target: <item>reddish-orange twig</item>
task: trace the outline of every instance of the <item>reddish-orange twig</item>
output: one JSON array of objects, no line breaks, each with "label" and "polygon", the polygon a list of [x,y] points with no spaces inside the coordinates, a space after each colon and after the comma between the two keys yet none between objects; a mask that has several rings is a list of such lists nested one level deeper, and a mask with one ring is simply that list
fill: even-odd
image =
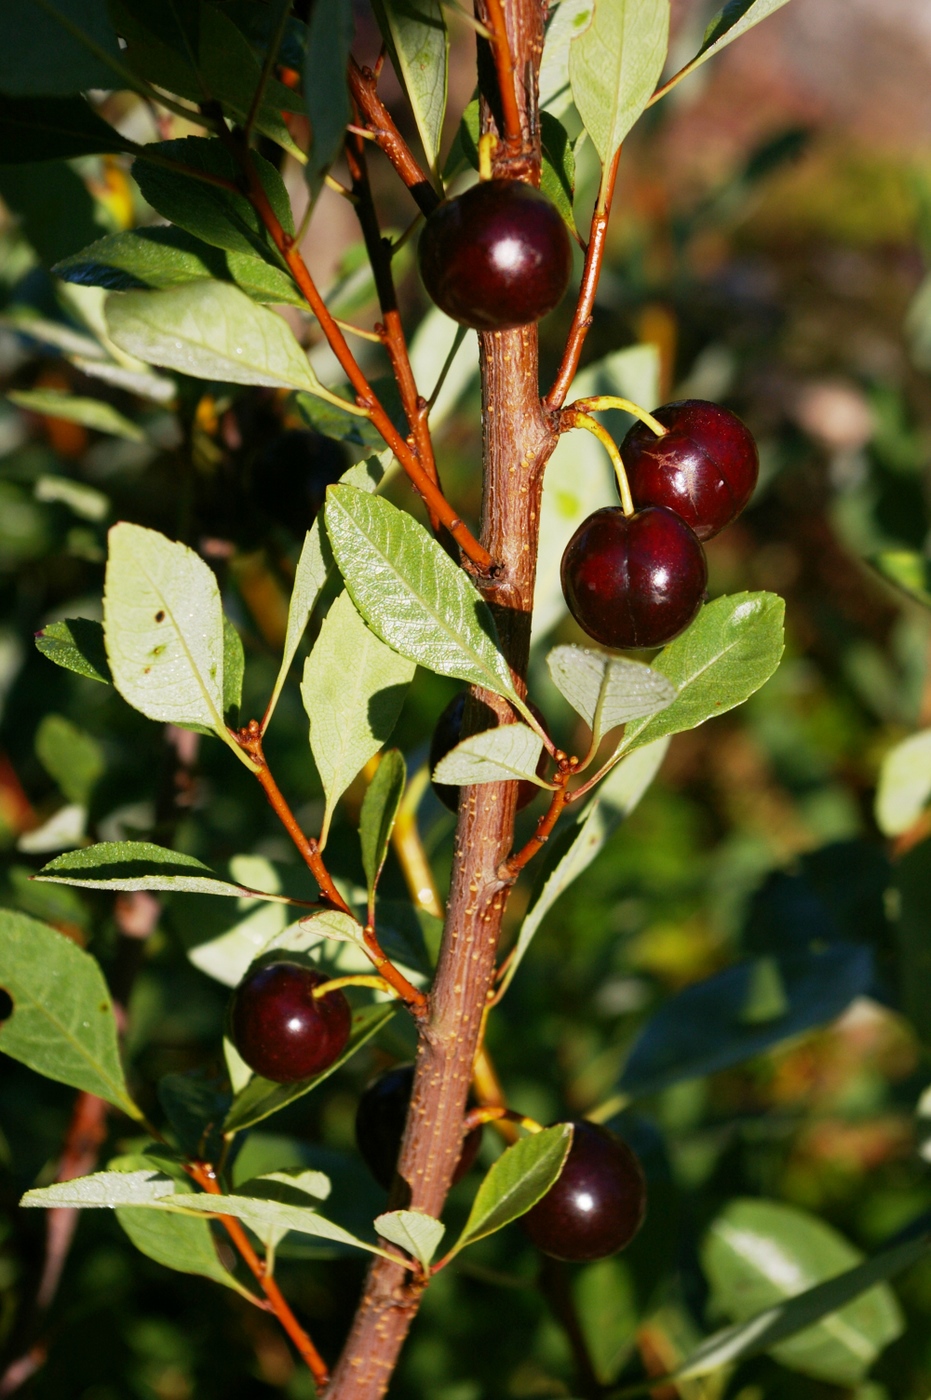
[{"label": "reddish-orange twig", "polygon": [[370,69],[361,67],[350,56],[348,74],[350,92],[364,119],[368,133],[385,155],[411,193],[423,214],[428,217],[441,201],[426,173],[418,163],[377,93],[377,76]]},{"label": "reddish-orange twig", "polygon": [[[300,1325],[274,1279],[267,1271],[264,1262],[255,1252],[242,1225],[235,1217],[218,1215],[235,1247],[264,1292],[269,1305],[310,1370],[319,1389],[329,1382],[329,1370],[307,1333]],[[206,1163],[190,1162],[186,1169],[190,1175],[205,1192],[216,1195],[223,1194],[212,1165]]]},{"label": "reddish-orange twig", "polygon": [[516,150],[523,148],[524,136],[515,83],[515,72],[504,11],[501,0],[484,0],[488,28],[493,36],[490,42],[498,81],[504,130],[502,134],[507,145]]},{"label": "reddish-orange twig", "polygon": [[543,401],[543,409],[552,412],[560,409],[564,403],[578,368],[586,336],[591,325],[596,294],[604,256],[608,224],[620,157],[620,147],[606,172],[598,202],[593,216],[578,300],[563,356],[555,381]]}]

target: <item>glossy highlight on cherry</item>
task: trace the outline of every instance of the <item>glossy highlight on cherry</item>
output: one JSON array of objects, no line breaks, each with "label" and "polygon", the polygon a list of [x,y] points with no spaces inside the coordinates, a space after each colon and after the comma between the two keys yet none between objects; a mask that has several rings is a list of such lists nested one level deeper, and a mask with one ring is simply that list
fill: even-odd
[{"label": "glossy highlight on cherry", "polygon": [[663,506],[677,513],[702,540],[708,539],[730,524],[746,506],[756,485],[760,464],[754,437],[736,415],[716,404],[699,400],[684,400],[665,404],[652,414],[669,431],[659,437],[645,423],[634,423],[621,444],[621,453],[635,506]]},{"label": "glossy highlight on cherry", "polygon": [[548,1256],[570,1262],[581,1262],[605,1258],[626,1247],[640,1228],[646,1212],[646,1183],[637,1157],[622,1139],[604,1127],[584,1120],[573,1120],[573,1142],[560,1176],[546,1195],[521,1219],[529,1239]]},{"label": "glossy highlight on cherry", "polygon": [[330,979],[321,973],[295,961],[283,959],[252,970],[234,991],[230,1008],[230,1026],[233,1043],[244,1061],[257,1073],[273,1082],[288,1083],[311,1078],[327,1069],[341,1055],[349,1038],[352,1017],[349,1004],[341,989],[317,998],[312,993]]},{"label": "glossy highlight on cherry", "polygon": [[606,647],[625,650],[661,647],[678,635],[695,617],[703,601],[708,570],[701,544],[692,530],[673,511],[660,507],[647,507],[627,517],[620,507],[604,507],[587,518],[571,538],[562,558],[561,575],[563,592],[571,614],[587,634]]},{"label": "glossy highlight on cherry", "polygon": [[567,290],[572,268],[571,244],[565,222],[553,203],[535,187],[519,181],[496,179],[479,182],[459,196],[443,202],[427,221],[420,238],[418,257],[423,283],[434,304],[459,323],[481,331],[504,330],[536,322],[555,308]]},{"label": "glossy highlight on cherry", "polygon": [[[385,1071],[369,1084],[360,1096],[355,1121],[355,1132],[358,1149],[375,1180],[385,1189],[389,1188],[394,1177],[413,1087],[414,1064],[399,1064]],[[479,1126],[471,1131],[463,1141],[460,1156],[452,1179],[455,1184],[464,1176],[473,1163],[481,1144],[483,1128]]]}]

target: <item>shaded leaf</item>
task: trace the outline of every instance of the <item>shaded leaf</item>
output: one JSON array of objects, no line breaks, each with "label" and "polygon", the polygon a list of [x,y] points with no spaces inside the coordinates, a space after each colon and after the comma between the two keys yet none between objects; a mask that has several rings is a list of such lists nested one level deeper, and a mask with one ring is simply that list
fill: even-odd
[{"label": "shaded leaf", "polygon": [[36,634],[36,646],[41,653],[56,664],[77,674],[107,684],[112,683],[106,652],[102,623],[86,619],[69,619],[50,623]]},{"label": "shaded leaf", "polygon": [[404,791],[407,777],[404,759],[399,750],[391,748],[385,751],[374,776],[368,787],[361,807],[359,828],[363,868],[371,900],[383,866],[398,810]]},{"label": "shaded leaf", "polygon": [[[68,95],[94,88],[108,89],[114,87],[114,72],[105,60],[106,55],[118,64],[120,55],[115,34],[109,21],[105,0],[23,0],[4,0],[3,42],[0,46],[0,91],[16,96],[34,94]],[[102,56],[93,51],[78,35],[85,35]]]},{"label": "shaded leaf", "polygon": [[241,884],[224,880],[196,858],[146,842],[125,841],[100,843],[59,857],[44,867],[34,879],[80,886],[128,891],[147,889],[287,901],[285,896],[253,890]]},{"label": "shaded leaf", "polygon": [[246,1296],[252,1296],[220,1262],[209,1221],[181,1214],[123,1206],[115,1208],[118,1222],[136,1248],[156,1262],[174,1270],[206,1277]]},{"label": "shaded leaf", "polygon": [[[775,1201],[738,1199],[730,1201],[711,1226],[702,1246],[702,1260],[718,1309],[739,1322],[859,1265],[864,1257],[829,1225],[806,1212]],[[903,1318],[890,1287],[879,1283],[840,1309],[792,1336],[767,1348],[774,1358],[792,1370],[840,1385],[853,1385],[862,1379],[884,1348],[903,1332]]]},{"label": "shaded leaf", "polygon": [[312,134],[312,146],[306,172],[313,193],[317,190],[324,176],[342,148],[346,126],[353,118],[347,79],[347,69],[354,28],[351,0],[316,0],[308,23],[303,78],[304,99]]},{"label": "shaded leaf", "polygon": [[467,1246],[495,1232],[527,1212],[543,1197],[559,1176],[572,1143],[572,1125],[562,1123],[525,1137],[506,1150],[491,1167],[480,1185],[462,1234],[450,1254],[455,1254]]},{"label": "shaded leaf", "polygon": [[902,1007],[923,1044],[931,1045],[931,941],[928,936],[928,911],[931,898],[931,841],[926,839],[910,850],[895,863],[893,874],[894,915],[897,958],[897,980]]},{"label": "shaded leaf", "polygon": [[618,1084],[620,1092],[633,1098],[649,1095],[679,1081],[704,1076],[742,1062],[840,1015],[855,997],[869,992],[873,979],[873,958],[867,947],[838,942],[824,949],[774,958],[784,997],[770,1007],[772,1014],[762,1019],[760,1013],[767,1008],[759,999],[758,962],[752,960],[737,964],[703,981],[692,984],[663,1003],[642,1028],[633,1045]]},{"label": "shaded leaf", "polygon": [[388,1023],[397,1010],[397,1004],[379,1004],[366,1006],[354,1012],[350,1036],[342,1055],[321,1074],[310,1080],[292,1084],[277,1084],[255,1075],[235,1098],[225,1123],[225,1131],[229,1134],[250,1127],[309,1092],[355,1054],[358,1049]]},{"label": "shaded leaf", "polygon": [[[93,198],[84,181],[66,162],[47,162],[39,164],[0,165],[0,195],[42,265],[48,267],[98,236],[101,231],[102,208]],[[102,357],[103,351],[96,341],[82,336],[70,327],[37,317],[23,309],[6,313],[28,334],[27,321],[40,339],[52,338],[52,344],[67,343],[72,349],[83,343],[95,356]]]},{"label": "shaded leaf", "polygon": [[136,148],[99,116],[83,97],[11,97],[0,94],[0,165],[68,159],[87,154],[129,152]]},{"label": "shaded leaf", "polygon": [[465,574],[418,522],[388,502],[342,485],[329,488],[326,509],[326,526],[337,563],[355,605],[374,632],[396,651],[430,670],[481,685],[520,704],[506,662],[499,649],[492,614]]},{"label": "shaded leaf", "polygon": [[593,734],[593,744],[597,745],[608,730],[632,720],[651,716],[668,707],[676,696],[676,689],[667,677],[642,663],[573,645],[565,645],[553,649],[547,656],[547,666],[554,684],[567,701],[585,720]]},{"label": "shaded leaf", "polygon": [[105,1098],[135,1120],[143,1116],[129,1096],[119,1056],[116,1021],[109,992],[97,962],[72,941],[47,926],[13,910],[0,910],[0,984],[14,1003],[12,1013],[0,1025],[0,1050],[45,1076]]},{"label": "shaded leaf", "polygon": [[607,166],[632,126],[648,104],[664,67],[668,44],[669,0],[595,0],[592,21],[571,43],[569,53],[569,73],[573,100],[603,165]]},{"label": "shaded leaf", "polygon": [[728,595],[706,605],[688,629],[665,648],[652,665],[672,682],[678,693],[673,703],[654,717],[631,723],[626,730],[620,750],[626,752],[665,735],[692,728],[742,703],[771,677],[780,661],[784,647],[783,625],[784,603],[777,595],[763,592]]},{"label": "shaded leaf", "polygon": [[94,430],[136,442],[147,441],[144,430],[127,418],[110,404],[93,398],[77,397],[66,392],[51,389],[8,391],[6,396],[20,407],[45,416],[78,423]]},{"label": "shaded leaf", "polygon": [[40,722],[36,732],[35,747],[37,757],[69,802],[86,805],[95,785],[105,770],[105,761],[102,749],[94,738],[62,715],[47,712]]},{"label": "shaded leaf", "polygon": [[363,621],[346,591],[339,594],[327,615],[304,669],[301,694],[310,723],[310,744],[327,799],[319,843],[323,847],[337,801],[364,765],[388,741],[417,667],[384,643]]},{"label": "shaded leaf", "polygon": [[159,1079],[157,1089],[159,1102],[175,1134],[182,1150],[187,1156],[200,1160],[217,1161],[222,1153],[222,1124],[230,1103],[230,1094],[219,1077],[200,1068],[186,1072],[165,1074]]},{"label": "shaded leaf", "polygon": [[542,160],[540,189],[549,198],[559,211],[571,232],[576,231],[573,209],[575,182],[575,156],[568,133],[556,117],[549,112],[541,111],[540,118],[542,149]]},{"label": "shaded leaf", "polygon": [[901,549],[883,551],[872,556],[867,561],[889,583],[926,607],[931,609],[931,560],[916,551]]},{"label": "shaded leaf", "polygon": [[558,898],[591,863],[619,824],[634,808],[658,771],[669,744],[668,737],[654,742],[621,761],[598,787],[596,797],[578,816],[573,824],[559,833],[547,848],[534,891],[499,991],[501,996],[510,984],[539,926]]},{"label": "shaded leaf", "polygon": [[569,78],[569,56],[571,43],[591,24],[594,8],[593,0],[560,0],[559,4],[552,8],[547,26],[539,77],[539,102],[542,110],[560,116],[573,104]]},{"label": "shaded leaf", "polygon": [[438,1220],[425,1212],[416,1210],[396,1210],[377,1216],[374,1223],[379,1235],[403,1249],[419,1262],[426,1271],[429,1267],[440,1241],[445,1233],[445,1226]]},{"label": "shaded leaf", "polygon": [[470,736],[452,748],[437,765],[433,774],[434,781],[455,786],[512,780],[529,780],[542,787],[547,785],[535,773],[543,746],[541,738],[525,724],[515,723],[505,725]]}]

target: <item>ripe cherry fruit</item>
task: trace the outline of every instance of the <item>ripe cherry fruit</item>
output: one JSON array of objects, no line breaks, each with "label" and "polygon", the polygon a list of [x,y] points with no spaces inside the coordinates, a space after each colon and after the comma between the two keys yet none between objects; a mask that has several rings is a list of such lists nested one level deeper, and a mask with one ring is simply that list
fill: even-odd
[{"label": "ripe cherry fruit", "polygon": [[315,998],[314,990],[329,981],[323,974],[294,961],[282,960],[259,967],[248,974],[233,994],[230,1011],[230,1024],[233,1042],[239,1054],[254,1071],[269,1080],[284,1083],[308,1079],[327,1069],[340,1056],[349,1038],[352,1017],[349,1005],[341,990]]},{"label": "ripe cherry fruit", "polygon": [[459,323],[483,331],[502,330],[536,322],[553,309],[565,294],[573,266],[569,235],[561,215],[549,199],[535,188],[521,181],[494,179],[480,182],[457,197],[443,202],[428,219],[419,241],[419,267],[426,290],[439,308]]},{"label": "ripe cherry fruit", "polygon": [[[437,765],[460,741],[467,691],[457,693],[444,709],[437,722],[431,741],[428,760],[431,773]],[[459,788],[451,784],[439,783],[431,779],[433,790],[438,799],[455,814],[458,808]],[[542,790],[530,780],[520,780],[518,787],[517,810],[522,811]],[[537,774],[542,777],[546,770],[547,754],[545,749],[541,754],[537,767]],[[533,704],[528,706],[540,724],[545,728],[545,722],[541,713]]]},{"label": "ripe cherry fruit", "polygon": [[[385,1189],[389,1188],[394,1176],[413,1086],[414,1064],[400,1064],[384,1072],[368,1085],[360,1097],[355,1122],[356,1141],[361,1155],[376,1181]],[[483,1129],[479,1126],[471,1131],[463,1141],[460,1156],[452,1178],[454,1183],[460,1180],[471,1167],[481,1143]]]},{"label": "ripe cherry fruit", "polygon": [[575,531],[562,557],[561,574],[563,593],[572,616],[587,633],[604,646],[621,649],[659,648],[680,633],[693,619],[701,605],[707,580],[707,567],[700,541],[686,523],[670,509],[650,506],[626,516],[620,507],[599,508]]},{"label": "ripe cherry fruit", "polygon": [[521,1218],[525,1230],[534,1244],[549,1256],[571,1262],[595,1260],[612,1255],[629,1244],[642,1224],[646,1206],[645,1179],[637,1157],[622,1139],[602,1126],[575,1119],[572,1145],[560,1176],[544,1197]]},{"label": "ripe cherry fruit", "polygon": [[653,415],[669,431],[658,437],[646,424],[638,422],[629,430],[620,448],[634,502],[638,506],[665,506],[679,515],[702,541],[711,537],[735,519],[749,501],[757,481],[759,466],[758,452],[753,436],[737,416],[716,404],[699,400],[680,400],[656,409]]}]

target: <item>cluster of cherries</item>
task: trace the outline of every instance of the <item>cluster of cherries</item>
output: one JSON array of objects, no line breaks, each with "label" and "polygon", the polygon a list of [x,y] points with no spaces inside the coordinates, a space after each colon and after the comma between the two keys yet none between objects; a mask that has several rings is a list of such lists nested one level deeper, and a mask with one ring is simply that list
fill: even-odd
[{"label": "cluster of cherries", "polygon": [[[327,977],[304,964],[285,958],[253,968],[234,992],[230,1008],[230,1031],[238,1053],[255,1072],[279,1084],[307,1080],[329,1068],[345,1050],[351,1029],[351,1009],[341,989],[325,992]],[[627,1245],[641,1225],[645,1209],[645,1183],[638,1160],[623,1140],[603,1127],[581,1120],[574,1121],[573,1142],[561,1175],[548,1193],[522,1218],[529,1238],[546,1254],[569,1261],[592,1260],[610,1255]],[[393,1182],[413,1086],[414,1065],[400,1064],[385,1071],[368,1086],[360,1098],[355,1121],[358,1149],[377,1182],[387,1190]],[[453,1180],[460,1180],[473,1164],[481,1142],[481,1126],[465,1135]]]},{"label": "cluster of cherries", "polygon": [[[661,436],[641,422],[630,430],[621,447],[634,509],[610,507],[596,511],[576,530],[562,558],[562,586],[569,610],[581,627],[600,644],[622,650],[660,647],[680,633],[694,618],[706,594],[707,570],[702,543],[736,518],[751,496],[758,475],[758,455],[752,435],[734,414],[710,402],[688,400],[664,405],[653,416],[666,431]],[[419,266],[425,287],[437,305],[459,323],[483,331],[501,331],[536,322],[553,310],[565,293],[571,272],[571,245],[565,223],[555,206],[539,191],[522,182],[491,178],[442,203],[427,221],[419,243]]]}]

